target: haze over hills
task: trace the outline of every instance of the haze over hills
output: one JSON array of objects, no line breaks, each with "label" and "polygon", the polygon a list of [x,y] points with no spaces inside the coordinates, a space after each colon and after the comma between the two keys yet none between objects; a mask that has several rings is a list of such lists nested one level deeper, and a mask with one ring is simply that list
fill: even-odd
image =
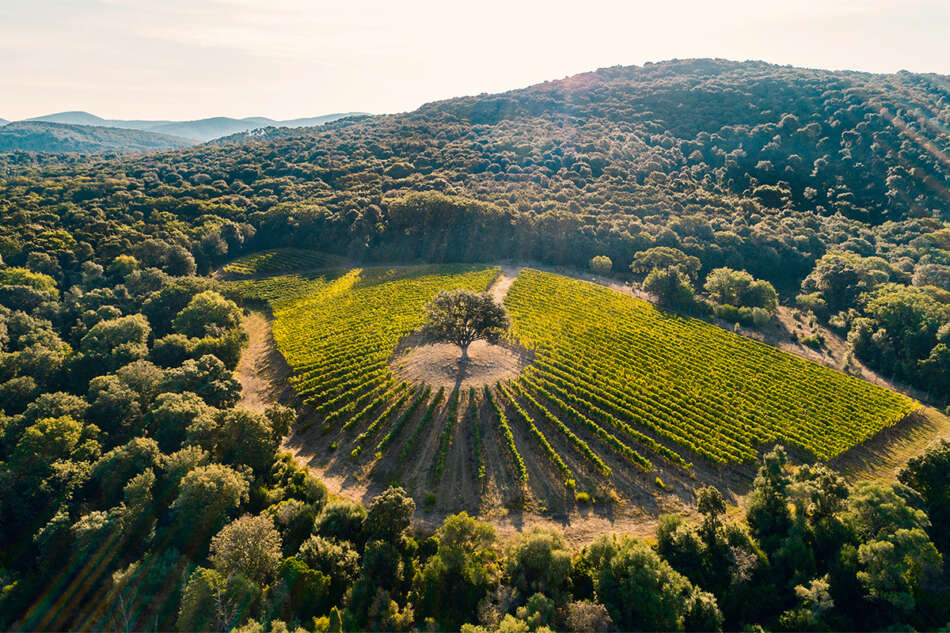
[{"label": "haze over hills", "polygon": [[281,121],[265,117],[248,117],[239,119],[228,117],[214,117],[188,121],[152,120],[129,120],[105,119],[85,111],[68,111],[35,117],[27,120],[76,125],[96,126],[147,131],[192,139],[198,143],[229,135],[263,127],[288,127],[292,128],[314,126],[356,114],[364,114],[359,112],[333,113],[325,115]]},{"label": "haze over hills", "polygon": [[67,124],[38,121],[21,121],[9,123],[0,127],[0,152],[21,151],[56,153],[94,153],[117,152],[125,153],[169,150],[196,144],[193,140],[166,134],[132,129],[123,129],[111,127]]}]

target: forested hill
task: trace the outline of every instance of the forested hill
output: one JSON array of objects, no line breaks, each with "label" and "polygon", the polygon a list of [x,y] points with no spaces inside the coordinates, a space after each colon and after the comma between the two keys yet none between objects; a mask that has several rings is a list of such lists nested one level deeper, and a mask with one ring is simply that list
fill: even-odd
[{"label": "forested hill", "polygon": [[[380,143],[378,147],[364,145],[377,159],[387,160],[394,149],[419,172],[436,168],[463,185],[486,170],[491,180],[520,183],[518,190],[538,189],[530,185],[545,176],[583,188],[593,182],[600,189],[634,178],[641,186],[650,179],[681,178],[687,182],[676,184],[753,197],[766,206],[834,213],[876,223],[889,219],[931,216],[948,206],[950,84],[945,76],[902,73],[887,75],[800,69],[753,62],[696,60],[604,69],[497,95],[480,95],[427,104],[411,114],[375,119],[369,126],[353,129],[348,145],[362,138]],[[284,130],[267,138],[302,139],[312,137],[312,131]],[[584,210],[611,211],[613,207],[592,196]],[[625,211],[630,205],[616,198],[610,201]],[[401,144],[394,136],[410,136]]]},{"label": "forested hill", "polygon": [[[931,215],[938,207],[946,210],[950,111],[948,78],[934,75],[837,73],[771,66],[767,64],[702,60],[657,64],[639,68],[610,68],[493,97],[464,98],[422,108],[421,115],[443,113],[472,124],[503,125],[508,121],[539,118],[548,123],[547,134],[557,139],[557,129],[577,128],[577,140],[596,143],[563,154],[560,166],[597,178],[614,163],[625,170],[622,154],[632,154],[639,159],[632,165],[639,183],[657,171],[669,176],[691,176],[709,186],[707,176],[726,191],[752,196],[771,207],[790,205],[801,210],[815,209],[821,214],[838,211],[847,216],[872,221]],[[634,146],[615,135],[632,131],[643,146]],[[557,167],[551,155],[546,166]]]},{"label": "forested hill", "polygon": [[160,133],[118,128],[33,121],[19,121],[0,126],[0,152],[22,151],[52,153],[89,153],[157,151],[175,149],[195,144],[194,140]]},{"label": "forested hill", "polygon": [[138,130],[191,139],[194,143],[208,141],[225,136],[258,129],[270,126],[296,128],[317,126],[327,122],[363,113],[336,113],[281,121],[259,116],[239,119],[221,116],[186,121],[105,119],[83,111],[69,111],[56,113],[28,119],[32,121]]},{"label": "forested hill", "polygon": [[918,381],[919,365],[936,349],[950,372],[950,350],[937,349],[946,293],[950,288],[950,82],[944,76],[903,73],[885,75],[800,69],[750,62],[696,60],[604,69],[503,94],[466,97],[429,104],[407,114],[346,119],[315,128],[267,130],[218,144],[117,161],[76,160],[68,166],[26,153],[0,158],[0,210],[43,210],[24,228],[13,213],[4,212],[0,255],[11,262],[26,258],[26,244],[47,232],[65,228],[76,244],[88,244],[104,262],[117,255],[162,245],[181,247],[193,254],[202,272],[242,252],[278,246],[307,246],[367,260],[433,261],[514,258],[583,266],[595,255],[607,255],[616,272],[626,272],[636,253],[655,247],[675,248],[700,259],[703,275],[724,265],[773,282],[785,301],[796,301],[848,332],[859,316],[868,341],[881,323],[865,309],[877,287],[896,283],[909,301],[929,306],[924,322],[905,327],[929,332],[907,357],[902,357],[903,336],[875,338],[863,355],[885,357],[883,372]]}]

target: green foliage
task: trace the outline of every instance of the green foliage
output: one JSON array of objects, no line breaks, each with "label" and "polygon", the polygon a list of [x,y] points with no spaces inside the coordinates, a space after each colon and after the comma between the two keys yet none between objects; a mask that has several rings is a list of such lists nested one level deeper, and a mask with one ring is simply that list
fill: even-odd
[{"label": "green foliage", "polygon": [[278,443],[269,420],[267,416],[247,409],[239,408],[225,411],[220,415],[213,437],[213,446],[208,446],[220,462],[232,464],[245,464],[250,467],[257,473],[261,473],[270,468]]},{"label": "green foliage", "polygon": [[389,488],[372,500],[363,523],[364,537],[368,540],[380,539],[390,541],[397,541],[409,527],[415,508],[415,503],[402,488]]},{"label": "green foliage", "polygon": [[755,280],[747,271],[738,271],[724,267],[714,269],[707,275],[704,287],[714,302],[740,307],[761,308],[770,314],[776,310],[778,303],[778,296],[772,284],[763,280]]},{"label": "green foliage", "polygon": [[647,276],[643,283],[643,290],[656,296],[661,303],[671,306],[685,308],[689,308],[692,304],[694,296],[694,290],[686,274],[675,267],[670,269],[654,268]]},{"label": "green foliage", "polygon": [[350,587],[358,574],[360,566],[360,554],[346,541],[339,541],[335,539],[312,535],[301,545],[297,557],[310,567],[321,571],[330,578],[330,584],[328,590],[328,601],[333,604],[340,604],[345,593]]},{"label": "green foliage", "polygon": [[593,579],[597,599],[604,604],[621,630],[693,630],[712,631],[721,629],[723,620],[714,597],[694,586],[683,576],[674,570],[643,542],[627,536],[616,541],[602,536],[600,541],[585,549],[581,556],[590,557],[591,568],[597,570]]},{"label": "green foliage", "polygon": [[804,295],[816,294],[832,314],[853,305],[860,294],[871,290],[895,277],[899,277],[899,273],[884,259],[879,257],[866,258],[854,253],[838,251],[823,255],[816,263],[814,269],[804,280],[801,287]]},{"label": "green foliage", "polygon": [[139,473],[148,472],[159,466],[160,452],[157,443],[152,439],[139,437],[102,455],[93,465],[87,485],[92,498],[99,502],[100,507],[111,507],[118,504],[122,497],[123,489],[129,481]]},{"label": "green foliage", "polygon": [[494,529],[488,524],[482,523],[463,512],[446,518],[436,534],[438,545],[437,552],[428,559],[413,582],[418,598],[416,606],[422,616],[435,618],[441,630],[456,630],[464,623],[475,619],[477,605],[500,580],[501,571]]},{"label": "green foliage", "polygon": [[240,574],[263,585],[270,580],[277,569],[277,564],[281,559],[281,538],[270,517],[261,515],[255,516],[245,515],[224,526],[211,540],[209,560],[224,578]]},{"label": "green foliage", "polygon": [[215,409],[204,402],[198,395],[187,391],[182,393],[163,393],[158,396],[153,407],[146,417],[146,426],[150,433],[164,450],[171,451],[180,446],[185,440],[188,427],[207,428],[214,424]]},{"label": "green foliage", "polygon": [[223,526],[227,520],[248,498],[249,484],[243,476],[231,468],[218,464],[211,464],[204,466],[198,466],[191,470],[182,478],[177,495],[170,507],[174,515],[182,545],[191,549],[201,548],[209,537]]},{"label": "green foliage", "polygon": [[104,363],[109,367],[116,368],[127,363],[144,358],[148,353],[147,343],[151,329],[145,317],[139,314],[99,322],[84,335],[80,343],[81,351],[93,358]]},{"label": "green foliage", "polygon": [[950,554],[950,532],[942,526],[950,525],[950,441],[940,440],[929,447],[924,454],[913,457],[898,474],[898,479],[921,495],[928,515],[934,528],[932,532],[933,538],[939,550],[945,554]]},{"label": "green foliage", "polygon": [[785,533],[791,523],[791,516],[785,495],[791,480],[785,471],[788,458],[784,448],[779,446],[764,456],[754,482],[754,487],[749,496],[747,512],[747,519],[752,533],[767,552],[773,552],[778,546],[778,541]]},{"label": "green foliage", "polygon": [[613,267],[613,263],[611,259],[603,254],[592,257],[588,264],[591,271],[598,274],[609,274]]},{"label": "green foliage", "polygon": [[193,297],[185,308],[181,310],[173,320],[173,324],[176,331],[190,337],[200,338],[208,335],[217,336],[240,325],[241,317],[241,311],[235,303],[226,299],[216,292],[210,290],[198,294]]},{"label": "green foliage", "polygon": [[240,399],[241,386],[218,358],[212,355],[205,355],[196,360],[188,359],[179,366],[166,371],[163,387],[164,390],[176,392],[192,392],[200,396],[208,405],[224,408],[232,406]]},{"label": "green foliage", "polygon": [[794,590],[799,603],[796,607],[785,612],[779,618],[780,627],[784,630],[793,631],[821,631],[830,629],[829,617],[834,606],[834,601],[830,593],[829,575],[813,580],[806,585],[797,585]]},{"label": "green foliage", "polygon": [[935,289],[907,287],[894,284],[885,284],[862,296],[863,316],[853,321],[848,340],[856,355],[872,367],[918,384],[940,396],[948,394],[945,377],[950,374],[950,356],[946,352],[947,344],[941,337],[941,331],[950,331],[947,325],[950,321],[950,299]]},{"label": "green foliage", "polygon": [[919,583],[927,577],[936,578],[942,565],[942,557],[924,531],[920,529],[900,529],[885,540],[876,540],[860,545],[857,554],[861,570],[856,574],[871,599],[883,602],[907,616],[913,612],[920,598],[919,594],[923,589]]},{"label": "green foliage", "polygon": [[280,501],[269,506],[265,509],[265,513],[272,518],[274,524],[280,534],[282,545],[282,551],[285,556],[296,554],[299,548],[311,535],[320,506],[312,503],[308,503],[298,498],[291,497]]},{"label": "green foliage", "polygon": [[194,296],[211,289],[212,284],[208,279],[193,277],[183,277],[163,280],[159,288],[149,293],[142,304],[142,313],[147,317],[156,337],[163,336],[172,331],[174,318],[188,306]]},{"label": "green foliage", "polygon": [[701,267],[701,263],[698,257],[688,255],[679,249],[665,246],[656,246],[643,251],[636,254],[630,268],[635,273],[647,274],[656,271],[667,274],[663,277],[681,278],[671,274],[674,270],[680,273],[685,283],[691,282],[697,275]]},{"label": "green foliage", "polygon": [[198,568],[192,573],[183,593],[177,621],[177,628],[181,631],[196,631],[216,629],[227,623],[222,623],[217,620],[218,611],[216,603],[224,581],[218,572],[211,569]]},{"label": "green foliage", "polygon": [[[404,237],[392,245],[394,253],[399,253],[401,259],[429,261],[486,261],[486,255],[494,249],[487,248],[483,236],[490,232],[494,233],[505,229],[509,217],[498,206],[470,198],[446,195],[428,188],[421,192],[416,192],[387,201],[389,229]],[[436,239],[419,240],[422,234]]]},{"label": "green foliage", "polygon": [[134,257],[127,254],[122,254],[115,257],[109,265],[107,271],[110,276],[117,279],[124,279],[126,276],[139,269],[139,261]]},{"label": "green foliage", "polygon": [[57,285],[55,280],[48,275],[20,267],[10,267],[8,268],[0,268],[0,285],[5,286],[26,286],[38,291],[50,293],[57,299],[59,295]]},{"label": "green foliage", "polygon": [[181,603],[177,621],[177,628],[182,631],[223,630],[234,628],[255,610],[261,598],[261,588],[242,575],[235,575],[228,578],[222,577],[217,571],[198,567],[190,576],[182,594]]},{"label": "green foliage", "polygon": [[279,581],[272,591],[272,601],[282,617],[297,621],[306,621],[326,612],[330,605],[330,596],[331,578],[321,571],[310,568],[296,557],[282,559],[275,569]]},{"label": "green foliage", "polygon": [[362,543],[361,537],[363,522],[366,516],[366,511],[363,506],[340,500],[332,501],[326,505],[317,520],[315,528],[316,533],[322,536],[355,543]]},{"label": "green foliage", "polygon": [[572,555],[560,534],[553,531],[536,528],[525,533],[515,542],[507,553],[506,575],[508,582],[524,596],[540,593],[553,599],[555,604],[560,605],[569,599],[571,591]]}]

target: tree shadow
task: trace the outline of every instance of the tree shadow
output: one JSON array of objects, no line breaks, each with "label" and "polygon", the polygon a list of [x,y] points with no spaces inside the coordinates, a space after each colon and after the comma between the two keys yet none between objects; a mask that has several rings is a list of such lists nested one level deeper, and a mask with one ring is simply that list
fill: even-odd
[{"label": "tree shadow", "polygon": [[455,391],[459,391],[461,388],[466,376],[468,375],[471,363],[470,359],[462,359],[460,358],[457,363],[458,370],[454,388]]}]

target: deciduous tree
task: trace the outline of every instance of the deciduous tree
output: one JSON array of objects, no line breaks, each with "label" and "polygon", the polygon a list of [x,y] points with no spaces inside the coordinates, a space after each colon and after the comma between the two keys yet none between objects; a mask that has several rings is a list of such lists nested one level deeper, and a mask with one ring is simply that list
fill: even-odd
[{"label": "deciduous tree", "polygon": [[483,339],[493,342],[503,335],[509,326],[509,319],[503,306],[499,304],[487,293],[477,293],[462,289],[441,292],[425,306],[426,322],[422,330],[423,335],[427,340],[448,342],[459,346],[462,352],[462,362],[467,361],[469,344],[477,340]]}]

